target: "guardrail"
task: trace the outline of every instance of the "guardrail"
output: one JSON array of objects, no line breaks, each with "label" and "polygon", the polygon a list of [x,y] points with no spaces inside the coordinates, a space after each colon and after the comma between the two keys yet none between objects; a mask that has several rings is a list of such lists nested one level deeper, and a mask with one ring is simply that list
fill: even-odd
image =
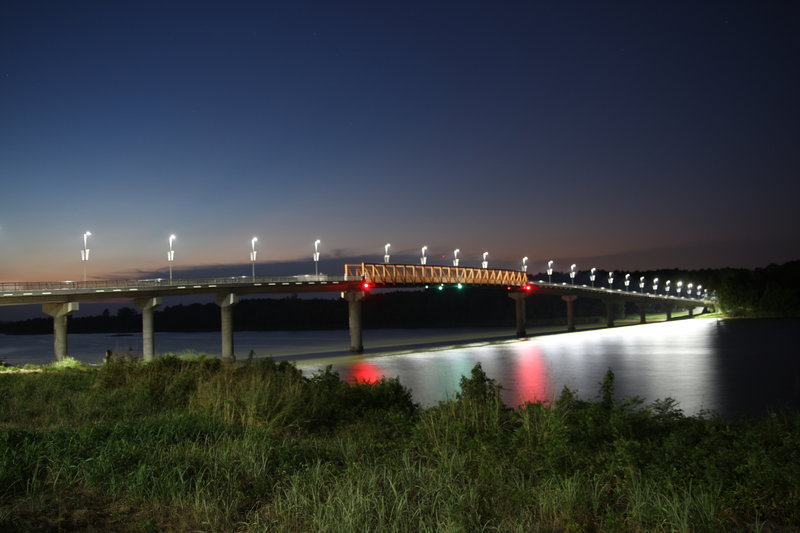
[{"label": "guardrail", "polygon": [[126,280],[70,281],[28,282],[0,282],[0,293],[8,293],[38,291],[81,291],[95,289],[112,289],[173,288],[185,286],[232,285],[276,283],[335,283],[344,281],[343,277],[323,275],[300,275],[298,276],[264,277],[248,277],[185,278],[161,279]]}]

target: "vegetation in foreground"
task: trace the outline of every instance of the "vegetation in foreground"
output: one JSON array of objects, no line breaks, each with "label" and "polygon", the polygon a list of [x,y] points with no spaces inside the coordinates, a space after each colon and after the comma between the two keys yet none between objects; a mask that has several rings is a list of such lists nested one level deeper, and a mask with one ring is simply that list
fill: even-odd
[{"label": "vegetation in foreground", "polygon": [[230,367],[215,359],[166,357],[149,363],[115,359],[101,368],[71,367],[32,373],[0,373],[0,529],[4,531],[507,531],[511,532],[792,531],[800,525],[800,414],[731,421],[712,416],[686,417],[670,399],[646,405],[635,399],[613,400],[613,373],[606,374],[596,401],[583,401],[566,388],[553,405],[527,404],[512,410],[501,403],[498,386],[477,365],[463,381],[457,399],[420,410],[397,380],[346,384],[329,370],[305,379],[293,365],[265,360]]}]

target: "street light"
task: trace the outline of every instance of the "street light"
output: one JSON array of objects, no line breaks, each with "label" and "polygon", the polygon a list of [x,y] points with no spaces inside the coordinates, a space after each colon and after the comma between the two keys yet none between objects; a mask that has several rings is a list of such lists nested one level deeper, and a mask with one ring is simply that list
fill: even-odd
[{"label": "street light", "polygon": [[612,290],[613,288],[613,283],[614,279],[613,275],[614,275],[613,271],[610,271],[608,274],[608,280],[609,290]]},{"label": "street light", "polygon": [[251,239],[251,248],[250,259],[252,263],[252,278],[255,282],[255,264],[256,260],[257,252],[255,248],[255,244],[258,240],[256,236]]},{"label": "street light", "polygon": [[458,255],[460,251],[460,249],[455,249],[454,252],[453,266],[458,267],[459,265],[459,260]]},{"label": "street light", "polygon": [[390,261],[389,249],[391,245],[388,243],[386,243],[384,249],[385,249],[384,262],[388,264]]},{"label": "street light", "polygon": [[696,293],[698,297],[698,298],[702,298],[703,293],[702,292],[702,285],[698,285],[697,288]]},{"label": "street light", "polygon": [[483,258],[482,263],[482,268],[486,269],[487,267],[488,269],[488,259],[487,261],[488,252],[484,252],[482,255]]},{"label": "street light", "polygon": [[174,255],[173,242],[176,238],[175,234],[171,234],[168,239],[169,245],[168,257],[169,271],[169,280],[171,284],[173,277],[172,270],[172,266],[174,259]]},{"label": "street light", "polygon": [[572,264],[570,267],[570,274],[571,282],[574,286],[575,282],[575,278],[576,274],[575,267],[576,269],[576,264]]},{"label": "street light", "polygon": [[590,271],[590,277],[589,277],[591,284],[592,288],[594,288],[595,281],[596,277],[596,268],[591,268]]},{"label": "street light", "polygon": [[528,258],[526,255],[522,260],[522,270],[523,272],[527,272],[527,264]]},{"label": "street light", "polygon": [[83,240],[84,246],[81,252],[81,259],[83,266],[83,277],[84,285],[86,284],[87,278],[86,269],[89,258],[90,250],[88,247],[88,237],[92,235],[90,231],[86,231],[83,235]]},{"label": "street light", "polygon": [[321,241],[318,238],[314,243],[314,250],[313,259],[315,263],[315,275],[318,276],[318,266],[320,255],[319,250],[319,246]]},{"label": "street light", "polygon": [[668,297],[671,287],[671,280],[667,280],[665,286],[665,292]]},{"label": "street light", "polygon": [[627,292],[629,291],[630,279],[630,274],[628,273],[626,273],[624,280],[625,291]]},{"label": "street light", "polygon": [[683,285],[683,283],[682,281],[678,281],[677,286],[677,294],[679,298],[680,296]]},{"label": "street light", "polygon": [[420,262],[421,260],[421,265],[426,265],[427,263],[426,251],[428,247],[427,248],[427,245],[422,247],[421,251],[421,255]]},{"label": "street light", "polygon": [[644,275],[643,277],[642,275],[639,280],[639,283],[640,293],[644,293],[645,279]]},{"label": "street light", "polygon": [[658,288],[659,278],[657,277],[656,276],[653,280],[653,284],[652,286],[654,295],[656,293],[657,293]]},{"label": "street light", "polygon": [[553,269],[552,267],[554,262],[553,260],[549,260],[547,264],[547,270],[546,270],[548,277],[548,283],[552,283],[552,277]]},{"label": "street light", "polygon": [[693,283],[689,283],[687,287],[687,297],[691,297],[692,293],[693,285]]}]

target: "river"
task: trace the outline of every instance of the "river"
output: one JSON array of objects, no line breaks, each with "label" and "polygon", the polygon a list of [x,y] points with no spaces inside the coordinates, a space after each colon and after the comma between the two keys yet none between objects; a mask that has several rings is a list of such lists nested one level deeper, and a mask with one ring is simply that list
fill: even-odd
[{"label": "river", "polygon": [[[252,350],[255,357],[290,359],[308,376],[330,364],[345,379],[375,380],[381,376],[398,377],[423,407],[456,395],[460,378],[480,362],[487,375],[502,385],[504,401],[512,407],[528,401],[553,400],[565,385],[587,400],[595,397],[604,374],[609,368],[615,372],[617,397],[639,396],[648,402],[669,397],[675,399],[687,416],[706,410],[725,416],[760,414],[772,409],[800,409],[800,351],[795,339],[800,320],[726,320],[711,318],[685,320],[529,337],[523,340],[510,338],[508,329],[454,330],[368,330],[363,333],[367,354],[355,357],[344,352],[349,340],[347,331],[265,332],[235,332],[236,353],[241,361]],[[140,352],[140,336],[117,336],[106,334],[70,334],[70,353],[79,360],[97,364],[106,350]],[[0,359],[12,364],[45,363],[52,361],[52,335],[8,336],[0,335]],[[219,354],[219,333],[156,333],[156,348],[159,353],[186,351]]]}]

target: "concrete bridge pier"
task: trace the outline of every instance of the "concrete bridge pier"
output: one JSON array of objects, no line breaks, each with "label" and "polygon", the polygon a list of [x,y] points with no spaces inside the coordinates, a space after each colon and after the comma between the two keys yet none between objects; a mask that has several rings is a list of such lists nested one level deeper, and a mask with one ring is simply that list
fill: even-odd
[{"label": "concrete bridge pier", "polygon": [[62,361],[67,357],[68,353],[67,322],[67,317],[71,314],[79,310],[79,304],[76,302],[67,302],[65,303],[51,303],[42,305],[42,311],[53,318],[54,330],[54,355],[56,361]]},{"label": "concrete bridge pier", "polygon": [[237,304],[239,300],[237,295],[233,293],[217,295],[215,300],[221,311],[221,356],[222,360],[231,363],[235,361],[234,348],[233,319],[233,306]]},{"label": "concrete bridge pier", "polygon": [[575,295],[562,295],[562,300],[566,302],[567,312],[567,331],[575,331],[574,316],[574,302],[578,297]]},{"label": "concrete bridge pier", "polygon": [[143,298],[134,299],[134,306],[142,311],[142,356],[145,361],[150,361],[155,357],[154,342],[154,309],[162,304],[162,299],[157,297]]},{"label": "concrete bridge pier", "polygon": [[638,303],[637,306],[639,311],[640,317],[640,324],[645,324],[646,322],[646,304],[644,303]]},{"label": "concrete bridge pier", "polygon": [[614,327],[614,301],[610,300],[605,300],[604,303],[605,303],[607,318],[607,327]]},{"label": "concrete bridge pier", "polygon": [[341,297],[348,302],[348,317],[350,337],[350,349],[351,353],[363,353],[362,324],[362,301],[365,295],[365,291],[355,290],[349,290],[341,293]]},{"label": "concrete bridge pier", "polygon": [[515,301],[516,319],[516,333],[517,337],[527,337],[526,328],[526,298],[529,293],[521,292],[509,292],[509,297]]},{"label": "concrete bridge pier", "polygon": [[666,309],[666,317],[667,321],[668,321],[672,320],[672,312],[673,308],[672,304],[667,304]]}]

